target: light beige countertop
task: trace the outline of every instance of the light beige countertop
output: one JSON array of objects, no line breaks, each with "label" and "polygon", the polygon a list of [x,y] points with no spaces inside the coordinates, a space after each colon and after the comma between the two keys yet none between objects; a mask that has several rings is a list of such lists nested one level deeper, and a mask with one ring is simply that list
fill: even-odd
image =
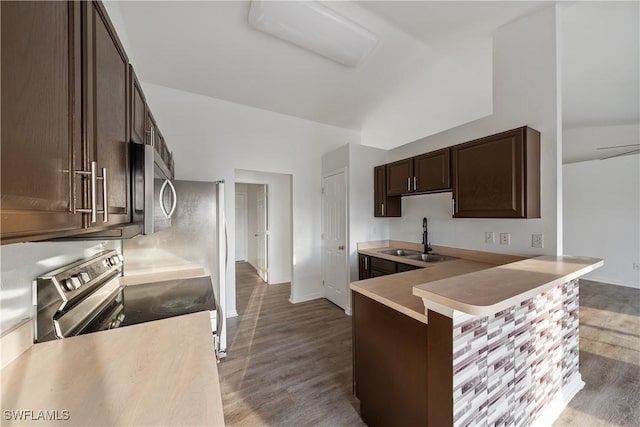
[{"label": "light beige countertop", "polygon": [[[34,345],[1,371],[2,388],[1,393],[2,425],[125,425],[150,426],[225,425],[216,361],[208,311],[186,315]],[[20,422],[7,419],[7,411],[32,411],[31,419]],[[59,411],[55,414],[60,420],[36,420],[39,411]]]},{"label": "light beige countertop", "polygon": [[446,315],[451,316],[455,310],[474,315],[483,316],[490,315],[535,296],[555,286],[575,279],[603,265],[603,260],[585,257],[559,256],[540,256],[471,273],[442,280],[434,281],[414,287],[413,293],[423,299],[425,307]]},{"label": "light beige countertop", "polygon": [[205,276],[205,268],[195,265],[183,265],[181,266],[172,266],[158,267],[134,270],[133,271],[125,266],[124,275],[119,278],[119,282],[125,286],[150,283],[162,281],[183,279],[187,278]]},{"label": "light beige countertop", "polygon": [[433,252],[460,258],[455,260],[433,263],[428,263],[380,253],[391,248],[398,249],[422,250],[421,244],[397,241],[377,241],[357,244],[359,253],[425,268],[351,283],[351,289],[390,307],[423,323],[427,323],[426,308],[449,316],[456,310],[475,315],[492,314],[500,310],[542,292],[558,283],[569,281],[601,266],[602,260],[591,258],[565,257],[540,257],[532,258],[453,248],[433,246]]}]

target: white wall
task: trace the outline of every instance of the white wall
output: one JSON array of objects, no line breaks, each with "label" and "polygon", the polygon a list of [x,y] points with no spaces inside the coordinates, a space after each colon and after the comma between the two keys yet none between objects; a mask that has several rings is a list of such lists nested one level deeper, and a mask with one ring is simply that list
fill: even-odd
[{"label": "white wall", "polygon": [[[267,185],[268,197],[267,205],[268,213],[268,228],[269,232],[268,245],[268,284],[286,283],[291,281],[293,264],[291,208],[291,175],[241,170],[236,170],[235,175],[236,182]],[[255,268],[257,260],[255,238],[257,219],[257,195],[260,190],[259,185],[249,185],[248,195],[249,199],[248,208],[249,215],[248,238],[251,242],[248,246],[252,247],[250,262]]]},{"label": "white wall", "polygon": [[[451,193],[407,197],[403,198],[403,218],[389,220],[389,233],[391,238],[417,242],[421,242],[421,219],[425,216],[430,219],[429,232],[430,239],[433,244],[494,252],[529,255],[562,253],[561,180],[561,135],[560,131],[561,115],[557,43],[558,33],[555,5],[506,25],[496,31],[493,43],[493,114],[487,117],[417,141],[390,151],[390,161],[401,159],[525,125],[541,131],[541,218],[522,220],[464,219],[451,219]],[[484,231],[505,232],[511,233],[511,246],[484,244]],[[544,234],[545,246],[543,250],[531,248],[531,236],[534,232]],[[363,136],[363,145],[367,142]]]},{"label": "white wall", "polygon": [[103,250],[112,249],[117,249],[121,252],[120,241],[91,242],[87,241],[80,241],[76,242],[52,242],[20,243],[0,246],[1,273],[0,278],[0,332],[7,330],[24,319],[32,318],[32,280],[44,274],[76,261],[93,255]]},{"label": "white wall", "polygon": [[388,151],[355,144],[349,144],[349,175],[348,180],[349,196],[349,240],[348,245],[350,253],[350,275],[351,281],[358,280],[358,269],[357,246],[358,242],[385,240],[389,238],[389,219],[383,218],[377,218],[373,216],[374,208],[374,182],[373,167],[387,163]]},{"label": "white wall", "polygon": [[570,163],[589,160],[594,160],[594,155],[601,157],[605,157],[609,154],[615,154],[634,149],[634,147],[610,150],[596,150],[601,147],[608,147],[624,145],[636,144],[640,143],[640,124],[626,124],[602,126],[598,126],[563,128],[563,163]]},{"label": "white wall", "polygon": [[362,144],[382,148],[394,147],[486,116],[492,113],[492,42],[490,37],[472,39],[465,39],[463,43],[438,46],[439,51],[422,71],[415,73],[415,77],[401,82],[396,90],[374,107],[368,114],[362,125]]},{"label": "white wall", "polygon": [[[321,155],[348,142],[359,143],[359,133],[191,93],[142,82],[145,94],[170,148],[175,154],[177,178],[211,181],[222,179],[229,183],[235,182],[235,169],[252,170],[292,175],[293,237],[293,254],[295,262],[292,278],[292,302],[298,302],[322,296],[320,256]],[[227,185],[225,199],[226,215],[230,232],[230,254],[235,250],[234,185]],[[235,307],[235,265],[231,263],[227,276],[227,312],[233,312]]]},{"label": "white wall", "polygon": [[595,160],[563,165],[564,211],[564,239],[565,253],[595,257],[604,259],[604,266],[584,276],[589,279],[614,284],[640,288],[640,271],[633,270],[633,263],[640,263],[640,157],[635,155],[602,160]]}]

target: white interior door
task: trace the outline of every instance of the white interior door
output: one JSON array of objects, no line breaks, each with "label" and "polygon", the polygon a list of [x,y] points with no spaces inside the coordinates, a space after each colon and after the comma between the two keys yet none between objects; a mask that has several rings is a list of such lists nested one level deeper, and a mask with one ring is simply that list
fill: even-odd
[{"label": "white interior door", "polygon": [[346,242],[346,180],[345,171],[323,177],[323,216],[322,222],[323,268],[323,281],[325,288],[325,297],[343,309],[347,309],[348,298],[347,263],[345,248]]},{"label": "white interior door", "polygon": [[235,226],[236,235],[235,240],[235,261],[243,261],[247,260],[247,193],[235,193],[235,220],[236,228]]},{"label": "white interior door", "polygon": [[257,271],[260,277],[266,282],[268,282],[268,233],[268,198],[267,185],[262,185],[257,194],[257,209],[256,218],[257,220],[255,237],[257,241],[256,243],[257,261]]}]

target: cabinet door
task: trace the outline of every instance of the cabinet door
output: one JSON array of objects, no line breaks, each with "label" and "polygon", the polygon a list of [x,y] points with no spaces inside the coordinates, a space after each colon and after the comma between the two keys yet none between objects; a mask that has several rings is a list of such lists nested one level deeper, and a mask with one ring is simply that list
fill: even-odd
[{"label": "cabinet door", "polygon": [[414,160],[414,171],[416,179],[416,192],[431,192],[446,191],[451,189],[450,178],[450,150],[447,148],[415,157]]},{"label": "cabinet door", "polygon": [[413,158],[387,164],[386,171],[387,177],[387,196],[393,196],[410,193],[413,188]]},{"label": "cabinet door", "polygon": [[[515,218],[536,217],[536,211],[539,218],[539,202],[536,202],[536,194],[539,201],[539,133],[527,127],[516,129],[456,146],[452,148],[454,217]],[[527,134],[531,134],[531,140],[527,147],[525,139]],[[531,196],[528,205],[526,198],[527,191]],[[538,135],[537,144],[534,138]]]},{"label": "cabinet door", "polygon": [[386,187],[386,165],[382,165],[374,168],[374,217],[401,217],[401,200],[400,196],[388,197]]},{"label": "cabinet door", "polygon": [[98,2],[83,2],[85,23],[85,72],[84,79],[85,91],[84,104],[88,159],[87,169],[91,160],[97,161],[99,175],[102,168],[106,168],[107,177],[106,182],[106,208],[104,204],[103,182],[98,181],[98,209],[108,209],[108,221],[104,222],[104,216],[100,214],[96,223],[87,225],[99,227],[130,222],[129,199],[129,142],[128,126],[129,108],[128,72],[129,68],[128,59],[111,24],[102,4]]},{"label": "cabinet door", "polygon": [[394,274],[397,270],[396,266],[396,262],[380,258],[374,257],[370,257],[370,268],[372,272],[375,271],[382,273],[389,274]]},{"label": "cabinet door", "polygon": [[132,66],[129,70],[130,76],[130,99],[131,103],[130,108],[130,128],[131,141],[140,144],[144,144],[146,139],[146,121],[147,113],[146,100]]},{"label": "cabinet door", "polygon": [[1,1],[1,11],[1,187],[2,203],[1,218],[2,242],[34,240],[42,236],[80,229],[82,225],[82,215],[74,212],[74,195],[76,184],[81,182],[74,172],[82,168],[81,160],[80,61],[80,4],[75,2],[47,2]]},{"label": "cabinet door", "polygon": [[360,254],[358,255],[359,265],[359,280],[364,280],[370,278],[369,269],[369,263],[370,261],[368,256],[366,255]]}]

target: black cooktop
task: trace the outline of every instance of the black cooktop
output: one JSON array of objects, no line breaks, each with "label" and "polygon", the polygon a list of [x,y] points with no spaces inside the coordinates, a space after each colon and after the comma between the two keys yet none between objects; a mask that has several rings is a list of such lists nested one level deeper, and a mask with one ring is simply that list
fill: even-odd
[{"label": "black cooktop", "polygon": [[125,286],[123,291],[124,309],[124,319],[121,326],[125,326],[187,314],[203,311],[211,311],[216,310],[216,301],[210,276],[172,280],[142,284]]}]

